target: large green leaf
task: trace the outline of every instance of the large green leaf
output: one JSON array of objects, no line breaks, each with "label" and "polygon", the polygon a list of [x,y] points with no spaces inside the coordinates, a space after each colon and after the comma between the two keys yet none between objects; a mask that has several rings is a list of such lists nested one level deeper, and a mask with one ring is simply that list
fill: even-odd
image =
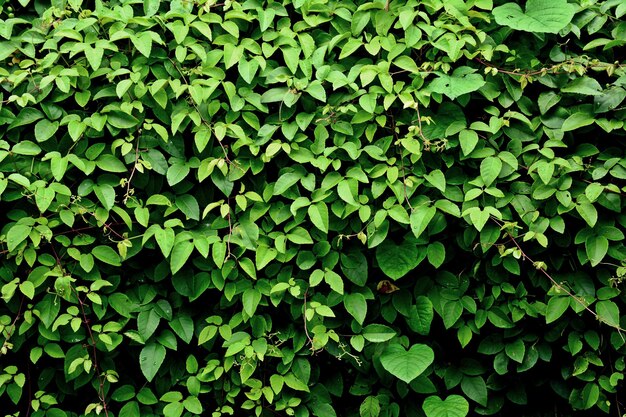
[{"label": "large green leaf", "polygon": [[475,73],[475,70],[469,67],[460,67],[455,69],[452,75],[441,74],[428,85],[427,89],[433,92],[443,94],[452,100],[453,100],[460,96],[480,89],[485,83],[482,75]]},{"label": "large green leaf", "polygon": [[507,3],[493,9],[493,14],[498,24],[510,27],[516,30],[541,33],[557,33],[571,22],[576,10],[575,6],[565,0],[527,0],[524,12],[518,3]]},{"label": "large green leaf", "polygon": [[434,360],[434,351],[429,347],[422,344],[415,344],[408,350],[397,344],[393,344],[386,347],[380,358],[381,363],[386,370],[393,375],[404,382],[409,383],[423,373]]},{"label": "large green leaf", "polygon": [[408,242],[402,245],[397,245],[387,239],[380,245],[376,248],[376,259],[379,266],[385,275],[393,279],[400,279],[416,267],[419,263],[418,251],[416,246]]},{"label": "large green leaf", "polygon": [[429,396],[424,402],[422,407],[427,417],[465,417],[469,411],[469,403],[462,397],[458,395],[450,395],[444,400],[437,396]]}]

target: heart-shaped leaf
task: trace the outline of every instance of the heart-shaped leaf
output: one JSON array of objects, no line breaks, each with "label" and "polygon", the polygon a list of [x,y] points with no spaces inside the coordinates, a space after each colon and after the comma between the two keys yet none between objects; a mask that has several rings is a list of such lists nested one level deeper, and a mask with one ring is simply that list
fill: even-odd
[{"label": "heart-shaped leaf", "polygon": [[402,277],[417,266],[419,262],[419,254],[416,246],[408,244],[398,246],[391,242],[385,241],[376,249],[376,258],[379,266],[386,275],[394,280]]},{"label": "heart-shaped leaf", "polygon": [[415,344],[407,352],[401,345],[391,345],[386,348],[380,359],[383,367],[393,375],[404,382],[409,383],[423,373],[434,360],[434,351],[429,347],[422,344]]},{"label": "heart-shaped leaf", "polygon": [[510,27],[516,30],[532,32],[551,33],[557,33],[571,22],[577,8],[565,0],[529,0],[526,4],[526,10],[522,11],[521,7],[516,3],[507,3],[493,9],[493,13],[496,23]]},{"label": "heart-shaped leaf", "polygon": [[465,66],[455,69],[452,75],[442,74],[436,79],[431,82],[427,89],[427,90],[446,95],[452,100],[464,94],[479,90],[483,86],[485,85],[485,80],[480,74],[476,74],[474,69]]},{"label": "heart-shaped leaf", "polygon": [[469,411],[469,402],[459,395],[450,395],[444,400],[437,396],[431,396],[426,399],[422,407],[427,417],[465,417]]}]

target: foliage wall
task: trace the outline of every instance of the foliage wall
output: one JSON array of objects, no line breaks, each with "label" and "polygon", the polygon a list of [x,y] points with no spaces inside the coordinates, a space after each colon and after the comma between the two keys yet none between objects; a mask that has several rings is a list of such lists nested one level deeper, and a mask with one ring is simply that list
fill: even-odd
[{"label": "foliage wall", "polygon": [[463,417],[467,415],[621,415],[625,409],[625,363],[624,232],[626,72],[619,58],[626,55],[626,3],[622,0],[529,0],[524,4],[494,0],[267,0],[227,1],[156,0],[22,0],[1,2],[0,18],[0,400],[2,415],[42,417],[95,416],[390,416]]}]

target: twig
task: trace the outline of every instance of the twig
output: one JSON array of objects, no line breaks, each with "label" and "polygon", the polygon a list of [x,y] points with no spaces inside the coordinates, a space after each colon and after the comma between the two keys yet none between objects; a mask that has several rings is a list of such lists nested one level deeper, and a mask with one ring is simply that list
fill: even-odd
[{"label": "twig", "polygon": [[98,378],[99,387],[98,391],[98,395],[100,402],[102,405],[105,417],[108,417],[108,410],[104,390],[104,379],[100,371],[97,355],[96,341],[91,328],[89,320],[87,317],[85,309],[85,305],[78,292],[72,285],[71,287],[75,294],[79,304],[83,320],[82,321],[88,333],[92,350],[93,368]]}]

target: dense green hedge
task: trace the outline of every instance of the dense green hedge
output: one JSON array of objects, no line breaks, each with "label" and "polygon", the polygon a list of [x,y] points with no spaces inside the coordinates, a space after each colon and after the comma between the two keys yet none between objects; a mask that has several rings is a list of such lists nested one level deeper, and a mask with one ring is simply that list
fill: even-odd
[{"label": "dense green hedge", "polygon": [[620,0],[528,0],[525,5],[488,0],[246,0],[145,0],[0,0],[0,327],[0,410],[4,416],[259,416],[462,417],[468,415],[620,415],[626,410],[625,363],[624,233],[626,72],[619,59],[626,55],[626,2]]}]

